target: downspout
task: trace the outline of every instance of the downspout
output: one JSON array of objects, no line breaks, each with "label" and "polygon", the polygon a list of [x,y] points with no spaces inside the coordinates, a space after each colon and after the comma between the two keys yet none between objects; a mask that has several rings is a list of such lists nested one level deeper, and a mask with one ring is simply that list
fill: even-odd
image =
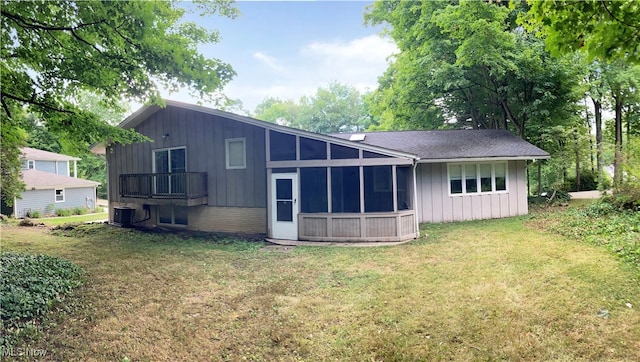
[{"label": "downspout", "polygon": [[416,227],[416,238],[420,237],[419,222],[418,206],[417,187],[417,180],[416,173],[418,162],[419,159],[414,159],[413,162],[413,184],[414,190],[413,188],[414,200],[415,221]]}]

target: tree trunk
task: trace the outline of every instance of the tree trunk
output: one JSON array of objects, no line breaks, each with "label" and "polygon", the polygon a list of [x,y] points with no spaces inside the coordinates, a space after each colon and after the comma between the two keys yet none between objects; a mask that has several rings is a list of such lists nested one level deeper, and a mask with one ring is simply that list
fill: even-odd
[{"label": "tree trunk", "polygon": [[575,168],[576,176],[575,180],[576,186],[576,190],[574,191],[581,191],[581,184],[580,163],[580,152],[579,141],[578,132],[577,128],[575,129],[574,130],[574,139],[575,143],[574,147],[576,160],[575,163]]},{"label": "tree trunk", "polygon": [[602,178],[603,167],[602,162],[603,162],[602,151],[602,106],[600,100],[593,98],[592,99],[594,106],[595,125],[596,137],[596,160],[597,172],[599,179]]},{"label": "tree trunk", "polygon": [[623,131],[622,122],[622,98],[619,94],[613,97],[615,101],[615,105],[614,109],[615,113],[615,146],[614,169],[614,186],[615,188],[619,187],[622,181],[622,129]]}]

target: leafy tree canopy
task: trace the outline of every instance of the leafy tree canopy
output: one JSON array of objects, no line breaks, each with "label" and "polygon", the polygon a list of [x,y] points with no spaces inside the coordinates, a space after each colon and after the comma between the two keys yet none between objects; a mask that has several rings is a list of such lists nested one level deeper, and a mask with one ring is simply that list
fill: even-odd
[{"label": "leafy tree canopy", "polygon": [[523,137],[528,137],[531,126],[567,122],[573,111],[573,104],[580,96],[577,88],[580,77],[570,59],[552,59],[544,50],[542,42],[526,33],[513,22],[521,8],[512,9],[497,4],[475,1],[425,2],[377,1],[369,8],[365,17],[372,24],[390,24],[389,32],[400,49],[394,61],[379,82],[379,87],[369,100],[378,128],[386,129],[411,128],[440,128],[452,125],[467,128],[508,128]]},{"label": "leafy tree canopy", "polygon": [[334,133],[360,131],[369,127],[370,119],[367,114],[363,97],[355,87],[332,81],[327,88],[319,87],[314,96],[302,96],[297,104],[292,100],[283,101],[276,98],[267,98],[255,108],[255,116],[261,119],[310,131],[322,133]]},{"label": "leafy tree canopy", "polygon": [[632,0],[616,0],[612,1],[594,0],[571,1],[527,0],[530,8],[521,19],[526,28],[536,32],[545,39],[548,49],[555,55],[572,52],[578,50],[586,52],[591,60],[595,59],[608,60],[622,59],[634,63],[640,63],[640,2]]},{"label": "leafy tree canopy", "polygon": [[[24,128],[25,114],[33,115],[52,132],[80,149],[96,142],[106,141],[125,143],[144,140],[142,136],[113,126],[84,107],[81,97],[84,91],[97,95],[105,107],[114,108],[122,98],[134,99],[141,102],[161,103],[158,92],[161,87],[171,90],[186,88],[202,99],[221,103],[225,98],[218,92],[234,75],[232,67],[217,59],[208,59],[198,53],[196,44],[219,41],[218,33],[181,20],[186,10],[169,1],[2,1],[0,6],[2,30],[0,51],[2,138],[3,159],[2,166],[2,199],[9,203],[21,190],[6,185],[19,185],[19,170],[16,166],[19,146],[25,143],[18,130]],[[217,0],[212,2],[198,1],[187,7],[202,14],[217,14],[234,17],[237,11],[228,0]]]}]

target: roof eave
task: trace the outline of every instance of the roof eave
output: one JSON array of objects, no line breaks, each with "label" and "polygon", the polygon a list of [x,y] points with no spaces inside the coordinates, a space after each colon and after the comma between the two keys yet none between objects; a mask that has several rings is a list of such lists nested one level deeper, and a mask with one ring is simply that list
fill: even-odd
[{"label": "roof eave", "polygon": [[420,159],[417,163],[443,163],[466,162],[478,162],[501,161],[511,161],[528,160],[549,159],[551,155],[537,155],[535,156],[510,156],[488,157],[478,157],[456,158],[431,159],[427,158]]},{"label": "roof eave", "polygon": [[[391,156],[410,159],[414,160],[419,159],[417,155],[395,150],[347,140],[333,136],[301,130],[264,121],[249,117],[202,106],[171,100],[165,100],[166,105],[195,111],[231,119],[244,123],[260,127],[267,129],[309,137],[349,147],[358,147],[369,151],[387,154]],[[120,123],[119,127],[128,129],[133,128],[162,108],[156,105],[147,105],[132,114]]]}]

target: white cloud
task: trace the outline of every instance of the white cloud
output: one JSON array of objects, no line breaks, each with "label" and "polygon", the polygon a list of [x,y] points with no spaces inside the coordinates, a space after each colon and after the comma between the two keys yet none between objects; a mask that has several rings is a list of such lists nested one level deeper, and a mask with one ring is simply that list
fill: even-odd
[{"label": "white cloud", "polygon": [[383,74],[388,66],[388,58],[399,50],[391,40],[375,35],[371,35],[366,37],[355,39],[348,42],[339,41],[333,42],[313,42],[303,49],[303,55],[307,58],[316,60],[319,64],[318,73],[322,76],[331,78],[343,83],[354,85],[360,89],[367,88],[374,89],[377,85],[377,77]]},{"label": "white cloud", "polygon": [[[299,48],[298,52],[278,54],[277,59],[262,51],[251,52],[252,63],[246,65],[245,69],[237,68],[238,76],[225,87],[224,93],[231,98],[240,99],[247,110],[253,111],[258,104],[267,97],[298,100],[302,96],[315,94],[318,87],[325,87],[333,81],[353,86],[362,92],[371,91],[377,87],[377,79],[387,70],[389,57],[399,51],[391,40],[374,35],[350,40],[320,41],[311,42]],[[263,65],[274,71],[270,72],[256,71]]]},{"label": "white cloud", "polygon": [[284,70],[285,69],[278,64],[276,59],[262,52],[258,51],[257,51],[252,54],[253,57],[269,67],[270,68],[278,72],[283,72]]}]

